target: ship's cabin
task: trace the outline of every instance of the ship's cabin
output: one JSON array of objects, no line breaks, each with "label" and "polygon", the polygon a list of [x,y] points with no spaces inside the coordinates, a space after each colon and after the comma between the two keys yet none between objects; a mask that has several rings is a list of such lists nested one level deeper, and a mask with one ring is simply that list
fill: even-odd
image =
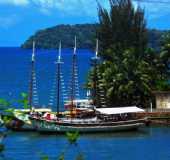
[{"label": "ship's cabin", "polygon": [[133,120],[138,118],[137,113],[142,112],[144,112],[144,110],[135,106],[131,106],[129,107],[122,107],[106,108],[96,108],[95,111],[98,118],[105,121],[120,121]]},{"label": "ship's cabin", "polygon": [[[93,101],[89,99],[77,99],[73,100],[74,109],[75,108],[80,110],[89,109],[94,109]],[[66,103],[64,105],[66,109],[68,109],[73,106],[70,105],[72,105],[72,101],[68,100],[70,101],[66,101]]]}]

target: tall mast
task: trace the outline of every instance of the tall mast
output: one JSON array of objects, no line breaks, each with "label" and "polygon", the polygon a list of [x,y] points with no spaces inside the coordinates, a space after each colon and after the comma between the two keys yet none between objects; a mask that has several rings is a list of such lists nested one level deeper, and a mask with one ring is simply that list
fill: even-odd
[{"label": "tall mast", "polygon": [[96,47],[95,58],[98,59],[98,39],[96,39]]},{"label": "tall mast", "polygon": [[74,48],[72,62],[72,71],[71,86],[71,114],[72,116],[72,112],[74,108],[75,93],[75,70],[76,58],[77,44],[77,39],[75,35],[74,44]]},{"label": "tall mast", "polygon": [[61,42],[60,40],[58,53],[57,66],[57,115],[59,115],[60,101],[60,81],[61,81],[60,77],[60,73],[61,71],[60,66],[62,62],[61,61]]},{"label": "tall mast", "polygon": [[32,97],[33,99],[33,85],[35,70],[35,41],[33,41],[32,57],[31,60],[31,72],[30,83],[29,90],[28,99],[28,103],[30,107],[31,110],[33,106]]},{"label": "tall mast", "polygon": [[49,102],[48,106],[49,105],[51,107],[55,107],[57,112],[57,119],[60,111],[61,100],[62,101],[61,95],[63,94],[63,101],[65,97],[66,98],[68,99],[66,94],[62,91],[65,91],[64,82],[63,76],[61,70],[62,72],[61,64],[63,64],[63,62],[61,56],[62,49],[61,48],[61,42],[60,40],[55,62],[56,65],[54,82],[53,83],[51,92]]},{"label": "tall mast", "polygon": [[98,88],[97,90],[98,83],[97,85],[98,79],[97,66],[99,58],[98,55],[98,39],[96,39],[96,46],[95,55],[96,56],[92,57],[92,64],[94,68],[94,73],[92,74],[94,74],[92,79],[93,83],[93,90],[92,94],[94,94],[92,96],[93,100],[93,104],[96,105],[97,105],[97,92]]}]

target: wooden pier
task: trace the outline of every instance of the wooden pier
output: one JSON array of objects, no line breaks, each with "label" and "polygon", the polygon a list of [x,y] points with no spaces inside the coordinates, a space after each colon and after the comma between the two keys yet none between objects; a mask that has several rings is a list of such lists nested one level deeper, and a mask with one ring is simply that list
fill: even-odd
[{"label": "wooden pier", "polygon": [[138,116],[141,117],[147,117],[148,119],[148,124],[151,125],[169,125],[170,127],[170,109],[163,109],[165,110],[161,109],[154,109],[156,110],[148,111],[147,111],[143,113],[138,113]]}]

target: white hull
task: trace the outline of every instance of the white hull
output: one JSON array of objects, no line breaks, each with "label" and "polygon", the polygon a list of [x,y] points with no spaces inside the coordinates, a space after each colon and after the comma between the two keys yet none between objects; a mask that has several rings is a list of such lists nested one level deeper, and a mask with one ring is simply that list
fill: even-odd
[{"label": "white hull", "polygon": [[71,132],[76,131],[88,133],[97,132],[106,132],[123,131],[134,130],[139,128],[140,127],[145,125],[144,120],[133,120],[129,121],[115,122],[107,124],[108,123],[98,124],[81,124],[77,125],[73,124],[58,124],[50,121],[42,120],[37,120],[33,119],[32,122],[36,129],[40,132],[52,132],[56,133]]}]

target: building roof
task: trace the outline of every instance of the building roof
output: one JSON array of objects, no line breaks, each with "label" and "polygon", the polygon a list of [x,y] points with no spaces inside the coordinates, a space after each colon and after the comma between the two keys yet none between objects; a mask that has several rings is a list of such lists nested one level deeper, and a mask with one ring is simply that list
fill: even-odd
[{"label": "building roof", "polygon": [[96,108],[96,111],[102,113],[100,114],[105,114],[109,115],[116,114],[131,113],[144,112],[144,110],[135,106],[130,106],[126,107],[122,107],[110,108]]}]

